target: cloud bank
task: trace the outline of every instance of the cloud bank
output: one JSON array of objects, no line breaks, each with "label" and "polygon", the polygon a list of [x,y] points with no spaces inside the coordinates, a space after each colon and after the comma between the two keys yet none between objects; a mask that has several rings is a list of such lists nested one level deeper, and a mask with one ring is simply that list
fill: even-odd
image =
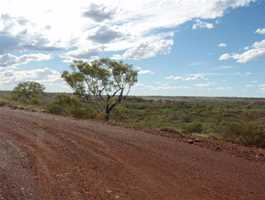
[{"label": "cloud bank", "polygon": [[173,43],[173,36],[164,37],[167,35],[174,34],[170,29],[174,28],[189,21],[195,20],[194,29],[201,28],[214,28],[213,24],[204,20],[213,20],[223,16],[228,9],[234,9],[248,5],[256,0],[213,0],[209,1],[201,0],[164,0],[160,1],[156,0],[137,0],[131,1],[127,0],[123,1],[111,0],[106,1],[102,0],[72,0],[64,1],[60,0],[56,1],[50,0],[43,1],[27,0],[1,0],[0,17],[0,53],[9,53],[16,50],[31,51],[76,51],[80,52],[81,57],[87,54],[87,60],[90,55],[83,52],[92,51],[106,51],[120,56],[126,59],[144,59],[169,52]]},{"label": "cloud bank", "polygon": [[252,46],[245,51],[241,53],[226,53],[222,54],[219,58],[219,60],[223,61],[230,60],[230,59],[234,60],[239,63],[246,63],[261,57],[265,56],[265,40],[261,40],[263,41],[259,41],[252,44]]},{"label": "cloud bank", "polygon": [[[20,65],[29,63],[34,61],[37,62],[45,61],[57,58],[63,62],[69,63],[76,59],[80,59],[88,61],[103,55],[107,55],[114,58],[130,60],[135,60],[148,59],[160,55],[165,55],[171,52],[174,45],[175,29],[180,26],[188,22],[193,22],[192,29],[213,29],[216,25],[215,20],[224,16],[227,11],[247,6],[256,0],[213,0],[209,1],[201,0],[125,0],[121,1],[115,0],[56,0],[58,1],[50,0],[41,1],[31,0],[1,0],[0,15],[0,83],[5,84],[16,83],[25,80],[34,80],[42,82],[55,82],[60,79],[59,72],[55,70],[47,68],[23,69]],[[246,62],[255,58],[263,55],[265,51],[261,44],[253,44],[252,48],[241,54],[227,54],[222,56],[222,60],[230,59],[234,59],[240,62]],[[183,77],[174,76],[168,77],[168,79],[179,80],[205,80],[204,76],[197,74]],[[140,74],[153,74],[153,72],[148,70],[141,70]],[[262,34],[264,29],[258,29],[257,33]]]}]

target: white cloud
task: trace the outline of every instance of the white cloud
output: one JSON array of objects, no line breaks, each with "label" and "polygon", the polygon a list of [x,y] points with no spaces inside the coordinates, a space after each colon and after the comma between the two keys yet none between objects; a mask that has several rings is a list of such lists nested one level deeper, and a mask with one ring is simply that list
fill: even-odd
[{"label": "white cloud", "polygon": [[138,74],[143,75],[151,75],[156,74],[154,72],[150,70],[144,69],[143,68],[138,66],[139,67],[135,67],[135,68],[138,72]]},{"label": "white cloud", "polygon": [[203,74],[189,74],[191,75],[183,76],[171,75],[166,77],[167,80],[174,80],[187,81],[202,80],[207,80],[206,76]]},{"label": "white cloud", "polygon": [[197,19],[194,25],[193,23],[192,29],[196,30],[197,29],[213,29],[214,28],[214,24],[212,23],[206,22],[198,19],[198,21]]},{"label": "white cloud", "polygon": [[26,54],[21,56],[17,56],[7,53],[9,54],[0,55],[0,67],[9,67],[15,65],[25,64],[34,61],[43,61],[50,60],[51,58],[51,56],[47,54],[35,53],[37,54]]},{"label": "white cloud", "polygon": [[143,75],[150,74],[148,75],[152,75],[155,73],[153,71],[149,70],[142,70],[138,71],[138,74]]},{"label": "white cloud", "polygon": [[84,10],[83,16],[90,18],[97,22],[101,22],[106,20],[110,20],[113,19],[114,16],[116,11],[113,8],[104,6],[105,5],[100,5],[92,3],[91,4],[87,10],[85,12]]},{"label": "white cloud", "polygon": [[244,47],[244,50],[249,50],[249,48],[251,47],[248,46]]},{"label": "white cloud", "polygon": [[232,55],[228,53],[226,53],[222,54],[219,58],[219,60],[223,61],[228,60],[233,58],[233,56]]},{"label": "white cloud", "polygon": [[198,87],[207,88],[212,85],[209,83],[197,83],[199,84],[194,84],[194,86]]},{"label": "white cloud", "polygon": [[136,60],[141,59],[145,59],[153,57],[157,55],[163,55],[169,53],[169,52],[173,45],[174,44],[173,39],[173,35],[174,34],[170,33],[169,34],[165,34],[152,37],[149,37],[144,39],[137,44],[131,48],[127,49],[121,57],[121,58],[126,59],[134,59]]},{"label": "white cloud", "polygon": [[105,45],[100,50],[108,51],[114,54],[121,54],[125,58],[139,59],[152,57],[158,54],[162,54],[169,52],[173,43],[173,39],[165,39],[162,33],[168,33],[168,30],[174,28],[187,22],[197,19],[198,24],[193,28],[213,28],[214,25],[204,21],[207,20],[212,20],[223,16],[226,10],[239,8],[247,5],[256,0],[213,0],[209,1],[201,0],[144,0],[125,0],[121,1],[113,0],[69,0],[65,1],[61,0],[56,1],[52,0],[39,1],[33,0],[1,0],[0,15],[0,54],[5,53],[10,53],[15,50],[37,50],[44,51],[59,50],[63,49],[69,51],[84,49],[93,46]]},{"label": "white cloud", "polygon": [[219,42],[218,47],[223,48],[227,47],[227,44],[225,43],[220,43]]},{"label": "white cloud", "polygon": [[265,28],[258,28],[256,31],[257,34],[265,35]]},{"label": "white cloud", "polygon": [[10,67],[8,68],[1,68],[0,71],[0,84],[3,85],[8,85],[12,84],[12,85],[16,84],[20,82],[29,81],[37,81],[41,83],[53,83],[59,81],[61,81],[61,75],[58,71],[47,68],[43,68],[27,70],[22,70],[16,67]]},{"label": "white cloud", "polygon": [[121,40],[122,36],[122,32],[121,34],[119,31],[107,26],[102,26],[101,28],[100,26],[92,36],[89,36],[89,40],[90,39],[94,42],[99,43],[103,43],[101,44],[112,42],[120,38]]},{"label": "white cloud", "polygon": [[253,60],[258,58],[263,57],[265,56],[265,40],[260,41],[256,42],[249,48],[249,49],[242,53],[235,53],[229,54],[231,53],[226,53],[220,56],[219,59],[219,60],[224,61],[224,60],[228,60],[232,59],[239,63],[246,63]]},{"label": "white cloud", "polygon": [[265,48],[265,40],[260,41],[256,42],[252,45],[252,47],[257,49],[261,48]]},{"label": "white cloud", "polygon": [[44,34],[48,32],[47,26],[37,26],[37,22],[33,22],[23,16],[12,16],[16,13],[11,12],[7,14],[5,13],[1,13],[1,8],[0,10],[0,53],[4,53],[8,51],[21,50],[41,50],[46,51],[57,50],[61,48],[59,41],[52,41],[48,34]]},{"label": "white cloud", "polygon": [[60,57],[63,61],[67,63],[71,63],[75,60],[79,60],[90,61],[93,59],[98,58],[98,56],[101,50],[99,49],[101,48],[95,48],[93,49],[80,49],[69,51],[61,55]]}]

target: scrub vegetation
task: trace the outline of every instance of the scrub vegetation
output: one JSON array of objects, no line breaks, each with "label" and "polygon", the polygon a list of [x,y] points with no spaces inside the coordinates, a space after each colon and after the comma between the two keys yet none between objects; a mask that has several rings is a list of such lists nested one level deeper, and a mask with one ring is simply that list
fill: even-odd
[{"label": "scrub vegetation", "polygon": [[44,93],[45,87],[39,83],[30,81],[18,84],[11,93],[2,93],[0,103],[1,107],[7,105],[14,108],[27,109],[35,111],[41,111],[59,115],[69,116],[80,119],[86,119],[107,120],[111,123],[133,128],[148,129],[157,129],[161,131],[184,135],[199,135],[205,137],[213,137],[246,145],[251,145],[261,147],[265,147],[265,99],[235,98],[217,98],[195,97],[138,97],[128,96],[131,88],[137,81],[137,71],[133,70],[133,67],[122,62],[109,59],[101,59],[88,63],[81,61],[75,61],[72,65],[72,71],[67,71],[63,72],[62,77],[73,90],[73,94],[54,94]]},{"label": "scrub vegetation", "polygon": [[[149,129],[157,129],[177,134],[188,135],[199,135],[205,137],[213,137],[246,145],[251,145],[261,147],[265,147],[265,99],[231,98],[215,98],[185,97],[135,97],[129,96],[125,102],[116,106],[111,114],[110,123],[116,124],[132,128]],[[80,119],[86,119],[105,120],[105,112],[99,112],[96,105],[92,102],[88,103],[81,100],[77,95],[69,94],[52,94],[46,93],[38,99],[38,104],[31,101],[26,102],[12,99],[12,93],[5,93],[1,95],[0,105],[8,105],[17,108],[48,112],[54,114],[74,117]]]}]

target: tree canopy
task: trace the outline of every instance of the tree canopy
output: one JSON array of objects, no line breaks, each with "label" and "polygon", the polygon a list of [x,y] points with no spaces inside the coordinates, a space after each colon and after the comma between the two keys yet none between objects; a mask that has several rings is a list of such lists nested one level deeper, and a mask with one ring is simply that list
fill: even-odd
[{"label": "tree canopy", "polygon": [[74,61],[72,65],[72,72],[67,71],[63,72],[62,76],[64,79],[74,91],[76,95],[80,96],[84,101],[93,102],[97,105],[98,111],[106,113],[106,119],[108,120],[111,112],[115,106],[121,103],[128,95],[132,87],[137,81],[137,71],[133,69],[132,65],[125,64],[124,62],[104,58],[106,59],[101,59],[90,62],[90,63],[82,61]]}]

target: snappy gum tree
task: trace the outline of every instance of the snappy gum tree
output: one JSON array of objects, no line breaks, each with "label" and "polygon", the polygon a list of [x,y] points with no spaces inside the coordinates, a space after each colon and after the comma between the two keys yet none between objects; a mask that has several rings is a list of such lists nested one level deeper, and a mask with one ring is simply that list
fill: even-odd
[{"label": "snappy gum tree", "polygon": [[84,101],[90,102],[94,102],[97,107],[99,112],[105,113],[106,120],[109,120],[111,112],[116,106],[124,101],[128,95],[132,87],[137,81],[137,71],[133,70],[132,66],[124,63],[123,62],[110,59],[101,59],[90,62],[90,63],[82,61],[74,61],[72,65],[73,71],[70,72],[68,71],[63,72],[62,77],[69,85],[74,91],[76,95],[80,96]]}]

